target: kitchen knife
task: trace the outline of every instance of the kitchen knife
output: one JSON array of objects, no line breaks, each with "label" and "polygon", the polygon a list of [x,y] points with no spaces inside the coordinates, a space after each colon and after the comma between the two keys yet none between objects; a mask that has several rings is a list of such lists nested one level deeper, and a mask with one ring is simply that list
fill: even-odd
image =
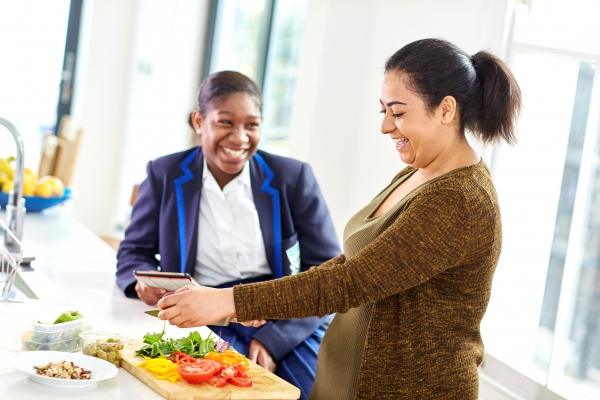
[{"label": "kitchen knife", "polygon": [[[231,320],[231,317],[227,317],[214,323],[208,324],[206,325],[223,326],[228,326]],[[154,317],[158,317],[158,313],[161,311],[157,309],[158,310],[151,310],[143,312]]]}]

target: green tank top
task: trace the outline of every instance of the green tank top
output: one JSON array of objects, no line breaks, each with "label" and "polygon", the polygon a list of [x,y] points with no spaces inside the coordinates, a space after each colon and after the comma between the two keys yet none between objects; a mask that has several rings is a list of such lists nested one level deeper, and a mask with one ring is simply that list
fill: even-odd
[{"label": "green tank top", "polygon": [[[321,344],[317,361],[316,377],[308,400],[342,400],[354,398],[366,337],[368,325],[370,320],[373,303],[368,303],[344,313],[337,313],[330,325]],[[371,217],[392,191],[415,172],[410,172],[388,186],[365,207],[355,214],[348,222],[345,228],[343,237],[344,245],[344,252],[346,259],[351,258],[363,248],[372,242],[394,222],[404,207],[405,203],[426,185],[420,187],[410,193],[385,213],[377,217]]]}]

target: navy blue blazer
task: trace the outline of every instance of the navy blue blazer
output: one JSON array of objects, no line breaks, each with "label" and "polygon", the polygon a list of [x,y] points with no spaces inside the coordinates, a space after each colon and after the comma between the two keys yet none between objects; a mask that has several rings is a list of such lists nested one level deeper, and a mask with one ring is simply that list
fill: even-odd
[{"label": "navy blue blazer", "polygon": [[[134,270],[156,270],[159,265],[162,271],[186,272],[194,276],[199,232],[198,225],[203,169],[203,157],[201,147],[165,156],[147,163],[147,177],[139,186],[137,199],[132,211],[131,220],[117,254],[117,284],[128,297],[136,297]],[[317,266],[342,253],[329,212],[311,168],[308,164],[292,159],[278,156],[259,150],[250,160],[251,187],[263,237],[266,254],[273,277],[283,277],[301,271]],[[320,318],[314,317],[296,320],[282,320],[264,325],[252,336],[266,346],[277,361],[307,338],[316,328],[330,321],[330,316]],[[299,244],[300,262],[294,262],[294,250],[298,250]]]}]

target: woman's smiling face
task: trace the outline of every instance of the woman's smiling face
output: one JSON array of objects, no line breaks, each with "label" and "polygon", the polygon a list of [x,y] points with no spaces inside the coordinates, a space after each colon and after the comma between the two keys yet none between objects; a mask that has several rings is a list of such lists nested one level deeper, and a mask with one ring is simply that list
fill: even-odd
[{"label": "woman's smiling face", "polygon": [[439,110],[434,110],[433,114],[428,111],[424,102],[419,96],[407,88],[405,82],[406,74],[398,71],[389,71],[384,76],[381,94],[381,113],[384,114],[381,126],[381,133],[389,134],[396,144],[396,148],[403,162],[415,168],[423,168],[430,164],[440,153],[444,148],[444,135],[440,135],[441,122],[436,118]]},{"label": "woman's smiling face", "polygon": [[262,117],[258,100],[243,92],[236,92],[219,101],[215,101],[208,109],[205,116],[201,117],[198,111],[194,111],[194,119],[200,131],[203,153],[209,169],[222,188],[242,171],[245,164],[256,152],[261,136],[261,127]]}]

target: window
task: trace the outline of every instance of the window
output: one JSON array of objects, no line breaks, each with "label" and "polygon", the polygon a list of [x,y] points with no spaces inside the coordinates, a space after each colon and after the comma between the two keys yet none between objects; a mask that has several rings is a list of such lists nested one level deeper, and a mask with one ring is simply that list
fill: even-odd
[{"label": "window", "polygon": [[264,119],[260,148],[287,156],[288,150],[287,138],[295,86],[295,80],[300,52],[307,0],[218,0],[216,4],[214,30],[210,34],[208,71],[203,75],[222,70],[236,70],[249,76],[263,89]]},{"label": "window", "polygon": [[516,7],[508,61],[522,89],[524,109],[519,126],[519,143],[515,148],[503,147],[497,150],[493,172],[500,200],[504,229],[504,243],[488,311],[482,325],[483,339],[490,354],[567,398],[600,399],[600,256],[600,148],[600,26],[597,22],[600,11],[600,3],[595,0],[580,0],[569,2],[555,0],[533,1]]},{"label": "window", "polygon": [[[14,124],[22,135],[25,149],[25,165],[33,170],[37,170],[41,149],[42,137],[46,132],[55,130],[57,119],[57,107],[61,82],[63,75],[63,62],[71,4],[72,0],[22,0],[18,1],[0,0],[0,51],[2,61],[0,67],[0,115]],[[16,152],[11,135],[1,133],[0,138],[0,157],[8,157]],[[73,53],[70,57],[72,67],[74,59]],[[81,6],[81,0],[73,2]]]}]

